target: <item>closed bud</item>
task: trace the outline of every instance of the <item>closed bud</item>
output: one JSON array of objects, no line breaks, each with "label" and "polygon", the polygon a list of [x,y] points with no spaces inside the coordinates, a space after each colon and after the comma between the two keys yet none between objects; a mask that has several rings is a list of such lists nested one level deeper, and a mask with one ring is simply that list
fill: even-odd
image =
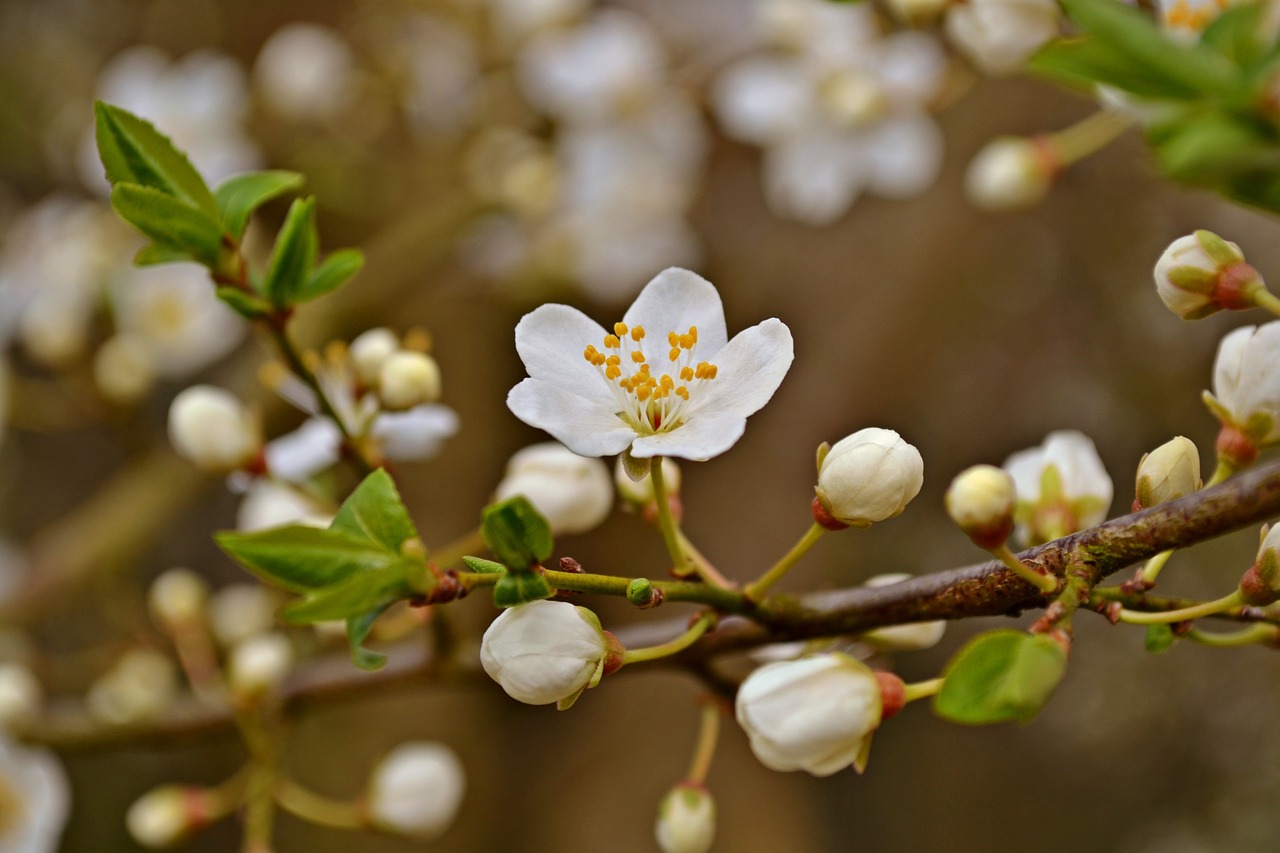
[{"label": "closed bud", "polygon": [[210,473],[224,473],[250,465],[258,456],[262,446],[261,431],[257,417],[229,392],[208,385],[198,385],[184,390],[173,401],[169,410],[168,427],[170,440],[176,451]]},{"label": "closed bud", "polygon": [[280,633],[264,633],[251,636],[236,643],[230,651],[227,668],[230,690],[240,698],[251,699],[276,690],[288,674],[294,663],[294,652],[288,637]]},{"label": "closed bud", "polygon": [[208,585],[200,575],[186,568],[173,568],[158,576],[149,588],[148,602],[153,618],[167,630],[198,623],[202,619],[209,592]]},{"label": "closed bud", "polygon": [[1194,493],[1202,487],[1199,453],[1194,443],[1188,438],[1178,436],[1143,456],[1138,467],[1136,479],[1134,510],[1150,507]]},{"label": "closed bud", "polygon": [[500,685],[509,696],[522,702],[535,705],[556,703],[561,710],[569,707],[586,689],[600,683],[609,650],[605,635],[594,612],[565,602],[539,600],[509,608],[497,617],[482,636],[481,661],[485,672]]},{"label": "closed bud", "polygon": [[1171,312],[1186,320],[1200,319],[1223,309],[1243,310],[1254,306],[1254,295],[1265,288],[1264,282],[1255,269],[1244,262],[1244,256],[1237,245],[1226,241],[1211,232],[1202,230],[1175,240],[1162,254],[1155,267],[1154,277],[1158,295]]},{"label": "closed bud", "polygon": [[259,583],[235,583],[222,588],[213,594],[208,603],[208,616],[210,629],[217,641],[222,645],[229,648],[249,636],[267,631],[275,625],[275,611],[279,603],[277,595]]},{"label": "closed bud", "polygon": [[579,456],[557,442],[547,442],[526,447],[513,455],[508,463],[504,477],[496,489],[495,499],[499,501],[519,495],[527,498],[546,520],[557,535],[583,533],[595,528],[605,520],[612,508],[614,491],[607,466],[599,459]]},{"label": "closed bud", "polygon": [[39,710],[44,697],[43,690],[39,682],[26,666],[13,663],[0,664],[0,727],[7,728],[33,720]]},{"label": "closed bud", "polygon": [[105,341],[95,353],[93,369],[95,383],[102,396],[113,403],[125,405],[136,402],[150,390],[155,380],[155,372],[150,352],[143,344],[129,336],[118,335]]},{"label": "closed bud", "polygon": [[167,784],[146,793],[130,806],[125,817],[126,826],[130,835],[138,844],[151,849],[165,849],[173,847],[188,839],[192,834],[209,822],[209,809],[205,792],[200,789]]},{"label": "closed bud", "polygon": [[[931,648],[939,643],[945,632],[947,622],[943,620],[930,621],[889,626],[871,630],[861,635],[860,639],[882,651],[915,651]],[[909,579],[911,575],[904,573],[893,573],[873,577],[866,581],[865,586],[872,588],[889,586]]]},{"label": "closed bud", "polygon": [[[1263,606],[1280,599],[1280,525],[1275,525],[1265,530],[1254,565],[1246,574],[1246,581],[1241,584],[1248,603]],[[1251,583],[1262,586],[1264,590],[1256,590],[1254,595],[1249,595],[1250,575],[1254,575]]]},{"label": "closed bud", "polygon": [[378,375],[378,395],[384,407],[393,410],[406,410],[421,404],[439,400],[442,388],[441,371],[434,359],[424,353],[407,350],[398,350],[384,360]]},{"label": "closed bud", "polygon": [[1019,70],[1030,56],[1044,44],[1058,36],[1061,16],[1056,3],[1051,0],[971,0],[953,5],[948,10],[945,23],[950,40],[963,54],[983,71],[989,74],[1003,74]]},{"label": "closed bud", "polygon": [[817,499],[823,509],[838,525],[862,527],[899,515],[919,492],[923,482],[923,461],[917,449],[891,430],[867,427],[837,442],[822,458],[818,467]]},{"label": "closed bud", "polygon": [[400,339],[389,329],[380,327],[368,330],[355,338],[350,345],[348,354],[358,379],[365,387],[374,387],[377,383],[383,365],[389,357],[401,349]]},{"label": "closed bud", "polygon": [[978,207],[992,211],[1006,211],[1028,209],[1040,203],[1047,194],[1057,171],[1055,159],[1045,143],[1024,137],[1004,136],[991,140],[971,161],[965,174],[965,192],[970,201]]},{"label": "closed bud", "polygon": [[1219,455],[1237,462],[1238,468],[1253,461],[1260,449],[1280,441],[1280,371],[1274,368],[1280,358],[1280,319],[1257,327],[1249,326],[1234,330],[1222,339],[1214,364],[1213,393],[1205,395],[1205,402],[1225,427],[1219,438]]},{"label": "closed bud", "polygon": [[[623,456],[619,454],[614,473],[614,483],[619,497],[627,504],[640,510],[654,504],[654,492],[652,478],[648,473],[638,481],[632,480],[626,471]],[[670,457],[663,457],[661,462],[664,488],[669,497],[679,496],[681,487],[681,472],[678,464]]]},{"label": "closed bud", "polygon": [[654,837],[663,853],[708,853],[714,841],[716,825],[716,810],[714,800],[703,785],[683,781],[674,787],[664,796],[659,806]]},{"label": "closed bud", "polygon": [[739,688],[736,700],[736,718],[749,737],[752,751],[765,766],[778,771],[805,770],[815,776],[828,776],[852,765],[861,773],[869,757],[870,739],[882,720],[883,700],[879,678],[865,664],[844,654],[833,653],[768,664],[753,671]]},{"label": "closed bud", "polygon": [[452,823],[462,802],[465,789],[465,772],[461,762],[453,751],[443,744],[431,742],[408,742],[400,745],[382,760],[372,773],[366,794],[366,809],[369,822],[378,829],[422,841],[431,841],[443,834]]},{"label": "closed bud", "polygon": [[91,685],[86,697],[86,704],[91,715],[103,723],[119,725],[151,720],[161,715],[168,707],[178,691],[177,668],[170,658],[155,649],[136,649],[128,653],[111,669]]},{"label": "closed bud", "polygon": [[989,465],[977,465],[964,470],[953,480],[945,495],[945,506],[952,520],[980,547],[990,550],[1004,544],[1014,528],[1013,514],[1016,500],[1015,484],[1012,477],[1002,469]]}]

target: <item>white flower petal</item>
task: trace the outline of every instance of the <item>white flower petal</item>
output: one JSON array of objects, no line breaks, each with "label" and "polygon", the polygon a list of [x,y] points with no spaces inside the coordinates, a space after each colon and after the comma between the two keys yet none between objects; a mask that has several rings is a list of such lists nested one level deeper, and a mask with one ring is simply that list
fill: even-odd
[{"label": "white flower petal", "polygon": [[1235,329],[1223,338],[1220,344],[1214,365],[1213,387],[1215,396],[1227,409],[1235,413],[1237,409],[1236,399],[1247,346],[1257,328],[1254,325]]},{"label": "white flower petal", "polygon": [[776,215],[814,226],[830,225],[846,212],[862,190],[866,177],[861,150],[855,135],[841,132],[822,131],[806,133],[790,139],[768,150],[764,164],[764,178],[766,199],[770,208]]},{"label": "white flower petal", "polygon": [[793,340],[788,327],[776,318],[771,318],[741,332],[713,357],[719,371],[717,376],[689,409],[691,417],[702,411],[713,411],[719,416],[748,417],[765,405],[776,391],[788,371],[794,356]]},{"label": "white flower petal", "polygon": [[811,119],[814,107],[813,81],[798,62],[770,57],[754,57],[738,63],[723,72],[715,81],[711,95],[716,114],[727,135],[740,141],[765,144],[797,130]]},{"label": "white flower petal", "polygon": [[532,426],[545,430],[574,452],[584,456],[616,455],[626,449],[637,434],[616,416],[612,408],[613,403],[599,376],[592,375],[593,382],[601,384],[600,393],[593,398],[582,397],[569,390],[535,378],[525,379],[510,391],[507,398],[507,406],[519,419]]},{"label": "white flower petal", "polygon": [[726,451],[736,443],[745,430],[746,416],[693,417],[673,431],[636,438],[630,452],[637,458],[647,458],[655,456],[665,456],[704,461]]},{"label": "white flower petal", "polygon": [[265,448],[266,463],[272,475],[291,482],[302,482],[333,465],[339,460],[342,441],[341,432],[333,421],[326,417],[315,417],[308,420],[295,430],[271,441]]},{"label": "white flower petal", "polygon": [[580,396],[598,385],[603,388],[603,381],[596,368],[583,358],[582,352],[587,345],[601,346],[606,333],[602,327],[577,309],[562,304],[548,304],[539,307],[522,318],[515,330],[516,348],[530,377]]},{"label": "white flower petal", "polygon": [[893,198],[907,198],[917,196],[929,189],[935,181],[942,165],[944,141],[941,131],[933,119],[923,113],[886,120],[874,128],[867,138],[866,154],[870,164],[868,175],[869,189],[878,195]]},{"label": "white flower petal", "polygon": [[386,457],[394,461],[414,461],[429,458],[438,452],[444,440],[453,436],[458,431],[458,417],[452,409],[439,404],[423,404],[404,412],[381,413],[373,424],[371,434]]},{"label": "white flower petal", "polygon": [[[685,333],[691,325],[698,328],[698,352],[706,357],[714,356],[726,345],[727,335],[722,302],[714,286],[704,278],[690,271],[672,267],[661,272],[648,283],[625,314],[622,321],[630,327],[642,325],[650,335],[665,337],[668,332]],[[665,348],[665,342],[658,342],[658,347]]]}]

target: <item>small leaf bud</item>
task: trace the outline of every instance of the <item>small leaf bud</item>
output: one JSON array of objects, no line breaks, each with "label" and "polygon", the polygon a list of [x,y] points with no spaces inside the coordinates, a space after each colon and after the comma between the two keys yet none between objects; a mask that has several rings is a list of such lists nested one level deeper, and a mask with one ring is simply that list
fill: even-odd
[{"label": "small leaf bud", "polygon": [[1143,456],[1137,469],[1135,492],[1134,511],[1150,507],[1194,493],[1202,487],[1199,453],[1194,443],[1188,438],[1178,436]]},{"label": "small leaf bud", "polygon": [[822,507],[839,525],[862,527],[899,515],[919,492],[923,482],[923,462],[918,450],[891,430],[867,427],[837,442],[821,461],[815,492]]},{"label": "small leaf bud", "polygon": [[1032,139],[1003,135],[992,140],[971,161],[965,174],[965,192],[970,201],[978,207],[992,211],[1011,211],[1031,208],[1040,203],[1047,194],[1057,171],[1055,159],[1045,143]]},{"label": "small leaf bud", "polygon": [[167,630],[193,625],[202,619],[209,592],[208,585],[200,575],[187,568],[173,568],[163,573],[154,580],[149,589],[148,602],[151,613],[156,622]]},{"label": "small leaf bud", "polygon": [[657,843],[663,853],[708,853],[714,841],[716,826],[716,810],[714,800],[704,786],[690,782],[680,782],[665,795],[660,803],[654,830]]},{"label": "small leaf bud", "polygon": [[398,746],[379,763],[371,775],[366,794],[366,808],[370,824],[378,829],[422,841],[431,841],[442,835],[452,823],[462,802],[465,788],[465,771],[454,751],[442,744],[433,742],[408,742]]},{"label": "small leaf bud", "polygon": [[171,443],[180,454],[211,473],[225,473],[250,465],[260,454],[262,446],[261,430],[257,417],[229,392],[208,385],[198,385],[186,389],[176,396],[169,409],[168,428]]},{"label": "small leaf bud", "polygon": [[442,379],[439,367],[433,358],[423,353],[406,350],[400,350],[387,357],[382,364],[378,377],[378,395],[384,407],[393,410],[406,410],[418,405],[439,400],[442,388]]},{"label": "small leaf bud", "polygon": [[636,578],[629,583],[626,592],[626,598],[632,604],[642,609],[652,608],[662,603],[664,597],[661,591],[653,586],[652,582],[644,578]]},{"label": "small leaf bud", "polygon": [[1158,295],[1170,311],[1185,320],[1201,319],[1223,309],[1243,310],[1254,306],[1254,294],[1266,288],[1262,278],[1254,268],[1244,262],[1244,256],[1237,245],[1226,241],[1211,232],[1201,230],[1176,240],[1163,252],[1154,269],[1154,277]]},{"label": "small leaf bud", "polygon": [[1013,530],[1016,495],[1014,480],[1006,471],[991,465],[976,465],[965,470],[955,477],[945,495],[945,505],[950,518],[980,547],[990,550],[1004,544]]},{"label": "small leaf bud", "polygon": [[239,642],[230,650],[227,667],[229,688],[237,696],[246,699],[258,697],[276,689],[287,676],[294,663],[294,652],[288,637],[281,633],[265,633],[251,636]]},{"label": "small leaf bud", "polygon": [[348,354],[358,379],[365,387],[373,387],[377,384],[383,365],[389,357],[400,350],[400,340],[389,328],[375,328],[363,332],[351,342]]}]

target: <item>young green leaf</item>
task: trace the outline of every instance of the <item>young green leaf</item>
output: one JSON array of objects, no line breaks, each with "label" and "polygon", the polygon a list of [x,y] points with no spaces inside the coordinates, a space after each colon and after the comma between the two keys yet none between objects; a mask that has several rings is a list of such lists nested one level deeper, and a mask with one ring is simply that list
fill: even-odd
[{"label": "young green leaf", "polygon": [[250,217],[256,209],[267,202],[302,186],[304,179],[300,173],[282,170],[272,170],[247,173],[231,177],[216,187],[214,195],[225,228],[237,241],[242,237]]},{"label": "young green leaf", "polygon": [[1199,91],[1179,80],[1171,79],[1146,65],[1134,59],[1124,51],[1091,35],[1057,40],[1047,45],[1029,59],[1027,65],[1028,69],[1068,86],[1092,93],[1098,84],[1104,84],[1142,98],[1164,100],[1181,100],[1200,97]]},{"label": "young green leaf", "polygon": [[177,149],[169,139],[149,122],[121,108],[100,101],[95,104],[95,133],[100,156],[105,166],[107,178],[112,184],[129,183],[137,184],[183,200],[216,221],[220,216],[217,203],[203,179],[183,152]]},{"label": "young green leaf", "polygon": [[199,258],[195,257],[192,253],[179,247],[163,243],[150,243],[138,251],[133,258],[133,265],[141,267],[178,262],[201,262]]},{"label": "young green leaf", "polygon": [[1066,651],[1051,637],[1009,629],[981,634],[960,650],[947,667],[942,689],[934,698],[934,710],[940,716],[953,722],[978,725],[1014,720],[1024,724],[1033,719],[1050,697],[1064,674],[1067,660]]},{"label": "young green leaf", "polygon": [[405,541],[417,538],[418,534],[390,475],[383,469],[378,469],[367,476],[341,506],[332,523],[331,529],[362,538],[398,556]]},{"label": "young green leaf", "polygon": [[272,306],[260,297],[234,287],[217,287],[215,291],[218,298],[246,319],[254,319],[268,315],[272,310]]},{"label": "young green leaf", "polygon": [[362,535],[344,530],[324,529],[294,525],[249,533],[223,532],[215,535],[216,542],[229,556],[263,579],[294,592],[307,592],[341,583],[354,575],[378,571],[402,562],[401,557]]},{"label": "young green leaf", "polygon": [[1152,654],[1163,654],[1175,643],[1175,637],[1172,627],[1167,624],[1154,624],[1147,627],[1144,646],[1146,651]]},{"label": "young green leaf", "polygon": [[315,222],[315,199],[311,197],[294,201],[279,232],[263,284],[263,292],[277,307],[286,307],[296,303],[296,295],[311,274],[318,249],[318,238]]},{"label": "young green leaf", "polygon": [[1267,55],[1271,40],[1265,38],[1264,15],[1268,13],[1268,7],[1262,3],[1246,3],[1224,11],[1203,32],[1200,43],[1215,49],[1243,70],[1251,70]]},{"label": "young green leaf", "polygon": [[485,508],[482,514],[481,533],[486,545],[502,564],[514,572],[522,572],[548,558],[554,546],[553,536],[549,525],[528,500],[522,496],[516,496]]},{"label": "young green leaf", "polygon": [[372,629],[377,618],[385,611],[387,607],[380,607],[359,615],[346,617],[346,628],[349,647],[353,664],[364,671],[375,671],[382,668],[388,659],[386,655],[371,651],[364,647],[364,643]]},{"label": "young green leaf", "polygon": [[222,230],[218,222],[199,209],[178,197],[150,188],[131,183],[119,183],[112,190],[110,199],[112,205],[119,215],[168,251],[183,252],[207,265],[216,265],[222,246]]},{"label": "young green leaf", "polygon": [[550,597],[554,592],[542,574],[533,572],[507,573],[499,578],[494,588],[493,596],[494,606],[501,608],[507,608]]},{"label": "young green leaf", "polygon": [[355,249],[342,249],[332,253],[322,262],[313,269],[310,275],[294,295],[294,302],[299,303],[313,300],[334,290],[356,275],[362,269],[365,259],[363,253]]},{"label": "young green leaf", "polygon": [[462,561],[469,571],[479,574],[501,574],[507,572],[506,567],[497,562],[472,556],[462,556]]},{"label": "young green leaf", "polygon": [[397,601],[415,595],[405,581],[407,564],[403,559],[376,569],[352,575],[344,581],[309,592],[303,600],[291,603],[282,610],[281,615],[284,620],[296,624],[303,624],[347,618],[385,607]]}]

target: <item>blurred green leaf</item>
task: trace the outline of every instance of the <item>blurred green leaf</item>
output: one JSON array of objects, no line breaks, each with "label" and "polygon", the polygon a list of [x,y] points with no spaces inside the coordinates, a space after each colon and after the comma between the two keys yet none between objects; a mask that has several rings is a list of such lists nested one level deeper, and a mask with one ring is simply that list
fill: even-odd
[{"label": "blurred green leaf", "polygon": [[284,608],[280,616],[288,622],[303,624],[348,618],[386,607],[398,600],[414,596],[406,581],[407,561],[397,559],[392,564],[352,575],[344,581],[309,592],[303,600],[291,603]]},{"label": "blurred green leaf", "polygon": [[152,243],[145,246],[136,253],[133,259],[133,264],[140,267],[178,262],[201,262],[199,258],[195,257],[192,253],[179,247],[162,243]]},{"label": "blurred green leaf", "polygon": [[482,514],[481,533],[486,545],[498,560],[513,572],[524,572],[531,566],[541,562],[549,557],[554,546],[554,542],[550,526],[527,499],[522,496],[516,496],[485,508]]},{"label": "blurred green leaf", "polygon": [[331,529],[362,537],[393,554],[399,554],[405,541],[418,538],[418,534],[391,477],[385,469],[378,469],[367,476],[341,506],[332,523]]},{"label": "blurred green leaf", "polygon": [[221,251],[223,233],[219,223],[202,211],[180,198],[155,189],[131,183],[118,183],[111,191],[111,204],[120,216],[161,246],[152,257],[163,253],[182,252],[207,265],[216,265]]},{"label": "blurred green leaf", "polygon": [[947,666],[942,690],[934,697],[934,710],[940,716],[953,722],[968,724],[985,724],[1014,720],[1024,724],[1034,718],[1051,696],[1064,674],[1067,660],[1066,651],[1050,637],[1013,630],[998,630],[978,636],[961,649]]},{"label": "blurred green leaf", "polygon": [[482,574],[501,574],[506,572],[506,567],[497,562],[472,556],[462,556],[462,561],[471,572]]},{"label": "blurred green leaf", "polygon": [[308,592],[343,582],[356,574],[382,570],[402,562],[401,556],[362,535],[343,530],[323,529],[299,525],[293,525],[248,533],[224,532],[215,535],[216,542],[228,555],[263,579],[294,592]]},{"label": "blurred green leaf", "polygon": [[260,297],[237,288],[225,286],[219,286],[215,291],[218,298],[246,319],[254,319],[271,314],[272,306]]},{"label": "blurred green leaf", "polygon": [[293,296],[293,303],[300,303],[318,298],[334,290],[359,273],[365,262],[364,252],[354,249],[342,249],[332,253],[321,263],[315,267]]},{"label": "blurred green leaf", "polygon": [[1206,28],[1199,42],[1216,50],[1243,70],[1249,70],[1256,66],[1269,52],[1271,45],[1269,41],[1264,39],[1264,16],[1268,8],[1265,3],[1251,1],[1226,10]]},{"label": "blurred green leaf", "polygon": [[1163,654],[1175,643],[1175,637],[1172,627],[1167,624],[1157,624],[1148,626],[1145,638],[1145,650],[1153,654]]},{"label": "blurred green leaf", "polygon": [[275,306],[284,307],[292,305],[297,301],[297,295],[311,274],[318,250],[318,238],[315,222],[315,197],[294,200],[279,232],[263,284],[263,292]]},{"label": "blurred green leaf", "polygon": [[132,183],[181,199],[214,220],[220,217],[219,206],[203,179],[184,153],[177,149],[169,139],[149,122],[121,108],[100,101],[95,103],[95,132],[99,153],[111,184]]},{"label": "blurred green leaf", "polygon": [[286,193],[300,188],[304,182],[303,176],[295,172],[279,170],[246,173],[229,178],[214,189],[214,196],[225,228],[237,241],[242,237],[250,217],[255,210],[265,203]]},{"label": "blurred green leaf", "polygon": [[1064,84],[1092,94],[1098,84],[1105,84],[1142,98],[1176,100],[1198,97],[1200,93],[1194,88],[1161,75],[1114,46],[1090,35],[1052,41],[1028,60],[1029,69]]},{"label": "blurred green leaf", "polygon": [[364,644],[377,619],[387,608],[381,607],[356,616],[351,616],[346,619],[346,629],[352,661],[358,668],[367,671],[373,671],[383,668],[388,656],[365,649]]}]

